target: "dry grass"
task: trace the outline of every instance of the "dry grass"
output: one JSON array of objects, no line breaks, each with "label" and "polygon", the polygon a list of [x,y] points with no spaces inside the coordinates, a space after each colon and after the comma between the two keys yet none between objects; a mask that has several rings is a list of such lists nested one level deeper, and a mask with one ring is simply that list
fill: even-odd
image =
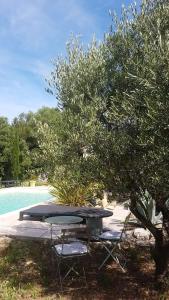
[{"label": "dry grass", "polygon": [[169,299],[169,291],[159,292],[154,288],[153,267],[153,263],[150,258],[148,248],[142,247],[134,246],[127,250],[128,258],[127,269],[127,273],[122,273],[116,264],[111,261],[107,264],[106,268],[99,272],[97,267],[102,260],[105,254],[95,246],[92,252],[92,256],[85,260],[88,282],[88,289],[70,290],[61,296],[59,293],[55,266],[51,264],[51,249],[49,245],[36,241],[20,241],[12,240],[8,245],[2,244],[0,248],[0,299],[6,300],[35,299],[49,300],[60,299],[68,300],[95,299],[131,299]]}]

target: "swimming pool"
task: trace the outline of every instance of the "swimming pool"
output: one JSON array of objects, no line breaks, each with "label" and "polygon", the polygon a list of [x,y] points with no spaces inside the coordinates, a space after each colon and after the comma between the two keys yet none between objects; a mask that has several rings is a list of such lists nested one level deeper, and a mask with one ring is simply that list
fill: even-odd
[{"label": "swimming pool", "polygon": [[33,205],[35,205],[41,202],[48,201],[52,199],[52,197],[48,190],[49,189],[32,188],[34,189],[24,188],[7,188],[9,189],[0,190],[0,215],[17,210],[26,207]]}]

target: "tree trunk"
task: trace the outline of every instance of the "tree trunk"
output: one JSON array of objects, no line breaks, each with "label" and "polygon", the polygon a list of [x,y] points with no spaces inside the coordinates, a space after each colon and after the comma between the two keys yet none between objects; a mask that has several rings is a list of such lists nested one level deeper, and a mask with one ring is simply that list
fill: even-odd
[{"label": "tree trunk", "polygon": [[165,276],[167,272],[168,265],[169,259],[169,243],[164,243],[156,239],[155,244],[154,250],[153,248],[151,252],[152,254],[152,258],[154,259],[155,263],[155,275],[157,280],[160,280],[165,277]]},{"label": "tree trunk", "polygon": [[164,278],[167,272],[169,260],[169,232],[164,231],[164,228],[157,228],[151,221],[141,214],[137,208],[137,199],[134,194],[135,193],[131,194],[131,206],[130,208],[132,213],[141,221],[142,225],[143,225],[151,232],[155,239],[155,247],[151,249],[152,258],[154,259],[155,263],[155,274],[157,282],[157,284],[162,282],[161,280]]}]

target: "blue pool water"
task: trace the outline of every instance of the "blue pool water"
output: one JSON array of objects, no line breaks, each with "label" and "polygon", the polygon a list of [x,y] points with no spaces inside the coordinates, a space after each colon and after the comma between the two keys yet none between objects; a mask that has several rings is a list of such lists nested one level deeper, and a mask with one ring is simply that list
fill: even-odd
[{"label": "blue pool water", "polygon": [[44,201],[48,201],[52,199],[52,197],[50,193],[46,190],[46,191],[41,192],[35,191],[37,192],[28,191],[30,192],[22,191],[18,191],[10,192],[12,191],[6,192],[0,192],[0,215],[16,210],[29,206],[37,204]]}]

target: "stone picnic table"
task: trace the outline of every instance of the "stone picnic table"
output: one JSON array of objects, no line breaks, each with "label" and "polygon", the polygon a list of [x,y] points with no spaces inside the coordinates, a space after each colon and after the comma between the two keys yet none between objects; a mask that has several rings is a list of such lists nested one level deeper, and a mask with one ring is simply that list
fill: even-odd
[{"label": "stone picnic table", "polygon": [[81,207],[69,206],[53,204],[54,203],[50,204],[47,204],[34,206],[30,208],[23,210],[20,211],[19,220],[23,220],[25,216],[27,216],[35,218],[40,218],[43,222],[46,218],[50,217],[59,216],[75,216],[83,218],[84,221],[85,219],[86,224],[91,230],[93,233],[98,234],[102,231],[102,218],[109,217],[113,215],[111,211],[100,208],[90,207]]}]

